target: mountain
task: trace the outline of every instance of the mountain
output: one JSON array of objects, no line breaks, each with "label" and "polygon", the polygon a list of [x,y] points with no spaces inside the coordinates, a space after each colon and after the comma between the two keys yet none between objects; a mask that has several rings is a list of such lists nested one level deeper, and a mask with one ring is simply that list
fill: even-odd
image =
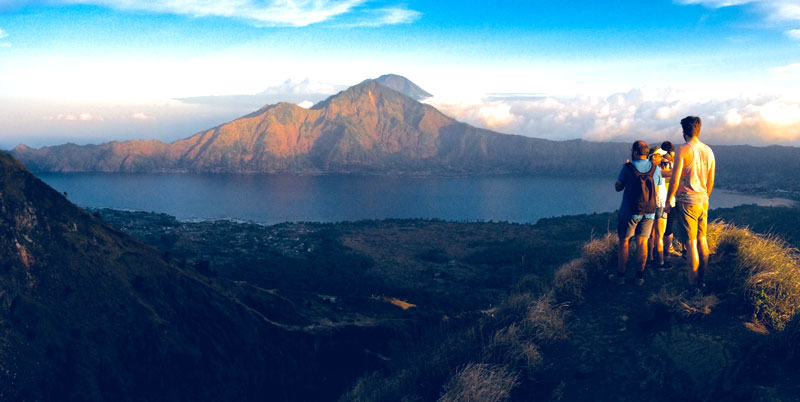
[{"label": "mountain", "polygon": [[[316,352],[337,356],[327,344],[334,337],[328,333],[317,336],[303,328],[302,318],[288,309],[274,315],[270,313],[280,302],[267,292],[255,293],[240,300],[238,285],[203,276],[193,270],[169,265],[157,251],[102,223],[98,218],[78,208],[34,176],[6,153],[0,153],[0,356],[0,401],[81,401],[292,400],[317,400],[328,379],[337,378],[350,369],[333,360],[336,370],[317,360]],[[348,352],[351,360],[359,357]]]},{"label": "mountain", "polygon": [[387,75],[374,80],[367,80],[306,109],[287,103],[269,105],[239,119],[169,144],[158,141],[131,141],[82,146],[71,144],[33,149],[20,145],[11,153],[33,171],[77,172],[84,171],[119,172],[152,172],[313,173],[327,172],[342,173],[358,172],[377,173],[391,172],[416,174],[437,173],[452,174],[475,173],[531,173],[573,175],[584,175],[585,171],[564,168],[563,160],[589,151],[603,157],[585,166],[613,171],[626,156],[626,148],[615,144],[590,143],[580,140],[560,142],[498,133],[461,123],[399,91],[386,86],[391,86],[416,96],[425,93],[407,79],[394,75]]},{"label": "mountain", "polygon": [[399,92],[411,98],[419,101],[433,96],[406,78],[395,74],[386,74],[374,80],[382,85]]},{"label": "mountain", "polygon": [[[580,140],[556,141],[498,133],[464,124],[415,99],[427,94],[409,80],[397,75],[385,75],[376,79],[367,80],[326,99],[307,109],[288,103],[269,105],[241,118],[169,144],[158,141],[130,141],[81,146],[70,144],[33,149],[21,144],[11,153],[34,172],[216,172],[239,173],[351,173],[427,175],[500,174],[538,174],[552,176],[590,176],[615,178],[624,160],[629,159],[630,144],[594,142]],[[800,200],[800,182],[796,178],[800,163],[800,148],[775,146],[765,147],[712,145],[717,161],[717,187]]]}]

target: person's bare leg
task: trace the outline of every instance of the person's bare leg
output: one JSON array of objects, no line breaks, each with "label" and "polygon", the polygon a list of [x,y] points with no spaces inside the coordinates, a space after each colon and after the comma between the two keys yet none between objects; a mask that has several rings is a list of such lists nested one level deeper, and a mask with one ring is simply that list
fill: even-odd
[{"label": "person's bare leg", "polygon": [[664,239],[663,246],[664,250],[668,253],[670,249],[673,249],[673,234],[664,237]]},{"label": "person's bare leg", "polygon": [[666,219],[657,219],[656,224],[658,225],[654,230],[656,234],[655,244],[656,250],[657,261],[659,265],[664,265],[664,233],[666,229]]},{"label": "person's bare leg", "polygon": [[637,262],[640,266],[638,268],[639,272],[644,272],[647,260],[648,250],[648,237],[637,236]]},{"label": "person's bare leg", "polygon": [[707,239],[704,235],[698,239],[699,241],[699,263],[696,280],[697,280],[699,285],[704,280],[704,274],[707,270],[709,255],[710,254]]},{"label": "person's bare leg", "polygon": [[690,285],[696,285],[699,265],[699,261],[698,244],[697,238],[689,238],[685,245],[687,249],[687,257],[689,260],[689,264],[687,264],[688,276],[688,280]]},{"label": "person's bare leg", "polygon": [[618,274],[624,274],[626,270],[626,265],[628,260],[629,252],[629,237],[624,239],[620,239],[620,242],[618,252]]}]

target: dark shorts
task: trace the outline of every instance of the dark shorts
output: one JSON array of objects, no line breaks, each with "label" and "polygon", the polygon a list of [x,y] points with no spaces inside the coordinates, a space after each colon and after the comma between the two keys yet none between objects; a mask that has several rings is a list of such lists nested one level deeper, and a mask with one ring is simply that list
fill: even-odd
[{"label": "dark shorts", "polygon": [[669,212],[667,214],[667,220],[666,229],[664,235],[665,237],[669,236],[673,234],[673,227],[676,214],[676,208],[671,208]]},{"label": "dark shorts", "polygon": [[649,238],[653,225],[654,219],[647,219],[643,217],[638,219],[631,217],[625,219],[621,215],[618,221],[618,235],[620,240],[630,238],[634,236],[634,234],[640,237]]},{"label": "dark shorts", "polygon": [[664,208],[662,207],[660,207],[656,209],[655,216],[656,219],[667,219],[667,213],[664,212]]},{"label": "dark shorts", "polygon": [[677,217],[677,225],[675,233],[679,240],[684,242],[690,239],[694,239],[706,237],[707,222],[708,214],[708,204],[691,204],[678,202],[676,207]]}]

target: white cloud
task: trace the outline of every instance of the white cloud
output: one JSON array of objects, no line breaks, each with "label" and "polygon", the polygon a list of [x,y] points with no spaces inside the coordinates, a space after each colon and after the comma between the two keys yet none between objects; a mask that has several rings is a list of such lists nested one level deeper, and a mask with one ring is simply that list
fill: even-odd
[{"label": "white cloud", "polygon": [[676,2],[680,4],[695,5],[701,5],[712,8],[718,8],[739,5],[755,2],[760,0],[677,0]]},{"label": "white cloud", "polygon": [[428,102],[447,114],[470,124],[502,132],[556,140],[562,140],[579,138],[597,141],[629,141],[640,139],[650,142],[667,140],[680,141],[680,118],[689,115],[699,115],[703,120],[703,137],[711,144],[746,144],[761,145],[775,143],[800,145],[800,100],[776,96],[761,96],[708,100],[694,100],[677,90],[634,89],[625,93],[618,93],[603,97],[545,98],[539,99],[452,103],[444,103],[432,97]]},{"label": "white cloud", "polygon": [[378,27],[388,25],[408,24],[417,21],[422,15],[420,12],[400,7],[392,7],[369,10],[365,11],[363,16],[357,18],[357,22],[343,24],[339,26],[348,28],[359,27]]},{"label": "white cloud", "polygon": [[300,94],[332,94],[342,89],[341,86],[315,81],[306,78],[298,82],[291,78],[278,85],[270,87],[258,94],[261,95],[278,95],[291,94],[295,95]]},{"label": "white cloud", "polygon": [[[0,29],[0,39],[4,39],[10,36],[9,35],[9,34],[2,29]],[[0,42],[0,48],[7,48],[11,47],[11,44],[8,42]]]},{"label": "white cloud", "polygon": [[800,21],[800,5],[797,0],[673,0],[679,4],[687,4],[701,5],[710,8],[720,8],[733,6],[752,5],[756,7],[768,20],[781,22],[794,21]]},{"label": "white cloud", "polygon": [[59,114],[55,116],[49,116],[44,118],[44,120],[52,121],[55,120],[78,121],[101,121],[105,120],[102,117],[98,117],[88,112],[76,114]]},{"label": "white cloud", "polygon": [[143,112],[137,112],[132,115],[132,118],[138,120],[146,120],[150,119],[150,116],[149,116]]},{"label": "white cloud", "polygon": [[800,29],[793,29],[785,32],[785,35],[790,38],[796,40],[800,40]]},{"label": "white cloud", "polygon": [[[64,4],[92,4],[122,10],[141,11],[185,15],[197,17],[212,16],[244,19],[259,25],[272,26],[293,26],[300,27],[322,22],[353,12],[357,8],[366,4],[370,0],[172,0],[168,1],[158,0],[56,0],[47,3],[58,2]],[[375,26],[410,22],[418,18],[418,12],[397,7],[370,10],[382,16]]]},{"label": "white cloud", "polygon": [[297,104],[300,107],[307,109],[311,108],[314,104],[314,102],[306,100],[307,101],[303,101]]},{"label": "white cloud", "polygon": [[775,78],[783,81],[790,80],[800,80],[800,63],[795,63],[787,65],[771,68],[770,71]]}]

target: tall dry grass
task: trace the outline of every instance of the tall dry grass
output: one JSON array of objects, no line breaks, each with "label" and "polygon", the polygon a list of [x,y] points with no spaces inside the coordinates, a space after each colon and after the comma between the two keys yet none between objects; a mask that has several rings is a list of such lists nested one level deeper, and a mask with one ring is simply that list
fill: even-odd
[{"label": "tall dry grass", "polygon": [[685,317],[700,316],[705,316],[710,314],[713,308],[719,304],[719,300],[715,295],[701,296],[690,298],[685,297],[678,292],[662,287],[660,291],[651,295],[648,300],[652,303],[664,305],[671,312],[679,314]]},{"label": "tall dry grass", "polygon": [[510,397],[511,392],[518,382],[518,375],[510,371],[505,366],[477,363],[470,363],[453,376],[445,388],[445,392],[438,402],[500,402],[507,401]]},{"label": "tall dry grass", "polygon": [[605,274],[608,267],[616,266],[617,250],[619,242],[616,234],[609,233],[601,237],[593,239],[585,245],[584,245],[580,259],[583,261],[583,265],[587,272],[591,276],[595,276],[595,274]]},{"label": "tall dry grass", "polygon": [[742,289],[744,293],[753,306],[756,318],[773,328],[780,331],[785,329],[787,325],[800,310],[800,253],[775,236],[755,234],[750,230],[719,222],[713,222],[708,233],[709,246],[723,261],[727,261],[729,271],[720,273]]},{"label": "tall dry grass", "polygon": [[403,368],[387,375],[374,374],[363,377],[340,401],[397,401],[404,392],[415,388],[415,384],[441,381],[433,378],[444,378],[441,401],[505,401],[524,374],[531,379],[542,366],[545,355],[544,348],[563,341],[569,337],[568,324],[569,305],[582,302],[584,290],[591,279],[603,275],[616,264],[617,237],[613,233],[593,240],[584,246],[580,257],[561,266],[554,274],[552,282],[537,275],[528,275],[515,286],[516,292],[505,299],[492,314],[475,322],[472,326],[435,340],[436,346],[426,349],[422,360],[408,359]]}]

